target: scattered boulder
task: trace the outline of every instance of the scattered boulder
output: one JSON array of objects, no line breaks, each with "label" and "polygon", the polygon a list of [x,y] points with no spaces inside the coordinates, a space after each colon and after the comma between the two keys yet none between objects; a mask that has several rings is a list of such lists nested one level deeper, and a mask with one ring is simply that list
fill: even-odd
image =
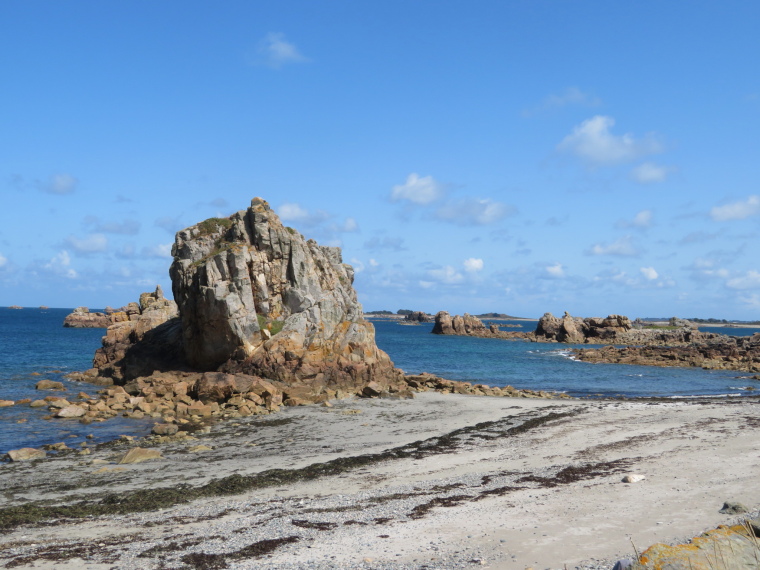
[{"label": "scattered boulder", "polygon": [[718,513],[725,514],[729,514],[733,515],[738,514],[742,514],[748,512],[749,510],[746,506],[739,502],[730,502],[726,501],[728,502],[724,502],[723,506]]},{"label": "scattered boulder", "polygon": [[45,379],[37,382],[35,386],[36,390],[59,390],[63,391],[65,388],[62,382],[49,380],[50,379]]},{"label": "scattered boulder", "polygon": [[622,478],[622,482],[625,483],[636,483],[642,481],[646,479],[646,476],[642,474],[628,474]]},{"label": "scattered boulder", "polygon": [[156,435],[164,436],[168,436],[175,435],[178,431],[178,427],[176,424],[164,423],[162,424],[155,424],[152,429],[152,433]]},{"label": "scattered boulder", "polygon": [[0,400],[0,408],[5,407],[9,407],[15,405],[16,402],[12,400]]},{"label": "scattered boulder", "polygon": [[45,458],[47,453],[43,450],[32,448],[22,448],[15,450],[10,450],[7,455],[11,461],[16,462]]},{"label": "scattered boulder", "polygon": [[424,323],[431,322],[433,319],[423,311],[413,311],[405,315],[404,321],[414,323]]},{"label": "scattered boulder", "polygon": [[118,462],[118,464],[134,464],[152,460],[163,459],[161,452],[157,449],[153,449],[136,447],[129,450]]},{"label": "scattered boulder", "polygon": [[82,417],[86,414],[86,410],[84,408],[77,405],[69,405],[60,409],[55,415],[55,417],[60,418],[77,418]]},{"label": "scattered boulder", "polygon": [[477,317],[466,313],[462,316],[458,315],[452,316],[446,311],[441,311],[436,314],[434,319],[435,323],[431,333],[435,334],[446,335],[471,336],[489,338],[518,339],[527,339],[530,335],[525,333],[510,331],[501,331],[498,325],[493,325],[487,326]]}]

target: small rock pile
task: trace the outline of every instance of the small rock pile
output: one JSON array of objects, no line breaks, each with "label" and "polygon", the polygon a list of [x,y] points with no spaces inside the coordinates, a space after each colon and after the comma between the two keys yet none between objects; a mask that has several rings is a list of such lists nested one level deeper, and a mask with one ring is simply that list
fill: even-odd
[{"label": "small rock pile", "polygon": [[449,393],[501,397],[534,398],[571,398],[567,394],[523,389],[517,389],[511,386],[499,387],[494,387],[466,382],[447,380],[428,373],[423,373],[419,375],[411,375],[405,377],[406,382],[412,390],[420,392],[429,391],[437,391],[445,394]]}]

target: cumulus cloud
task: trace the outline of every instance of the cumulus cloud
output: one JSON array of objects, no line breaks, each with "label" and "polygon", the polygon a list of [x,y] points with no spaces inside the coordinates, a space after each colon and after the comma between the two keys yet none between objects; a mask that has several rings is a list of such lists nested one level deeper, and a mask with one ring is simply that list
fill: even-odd
[{"label": "cumulus cloud", "polygon": [[732,289],[737,289],[741,290],[750,289],[755,289],[760,288],[760,271],[750,270],[743,275],[729,280],[726,282],[726,286]]},{"label": "cumulus cloud", "polygon": [[644,277],[648,280],[654,280],[658,279],[659,275],[657,271],[653,267],[641,267],[640,270]]},{"label": "cumulus cloud", "polygon": [[546,274],[550,277],[555,278],[560,278],[565,276],[564,268],[561,263],[555,263],[555,264],[545,267]]},{"label": "cumulus cloud", "polygon": [[404,184],[392,186],[391,195],[391,201],[396,202],[404,200],[417,205],[428,205],[440,199],[444,196],[444,189],[442,185],[434,180],[432,176],[421,177],[416,173],[410,173]]},{"label": "cumulus cloud", "polygon": [[345,218],[345,220],[341,228],[340,227],[341,231],[349,233],[351,232],[355,232],[359,231],[359,226],[355,219],[351,217]]},{"label": "cumulus cloud", "polygon": [[559,151],[575,155],[593,166],[613,164],[629,162],[650,154],[662,152],[662,146],[653,135],[648,135],[643,138],[637,139],[630,134],[614,135],[610,131],[615,124],[613,117],[597,115],[583,122],[574,128],[572,133],[564,138],[557,147]]},{"label": "cumulus cloud", "polygon": [[159,244],[149,247],[144,247],[142,250],[142,256],[150,258],[159,258],[164,259],[172,257],[171,252],[172,246],[172,242],[167,244]]},{"label": "cumulus cloud", "polygon": [[307,62],[309,60],[302,55],[298,49],[293,43],[286,41],[284,34],[272,32],[266,35],[259,43],[257,52],[258,56],[255,61],[255,63],[266,65],[273,68],[279,68],[285,65],[290,64]]},{"label": "cumulus cloud", "polygon": [[760,214],[760,195],[751,195],[745,200],[741,200],[720,206],[713,207],[710,211],[710,217],[716,221],[724,221],[739,220]]},{"label": "cumulus cloud", "polygon": [[435,215],[437,219],[454,223],[461,226],[474,225],[488,225],[497,222],[514,213],[517,210],[512,206],[489,199],[471,198],[464,198],[459,200],[451,201],[438,208]]},{"label": "cumulus cloud", "polygon": [[633,244],[630,236],[625,236],[611,243],[604,243],[596,244],[591,248],[590,253],[593,255],[629,256],[630,257],[640,254]]},{"label": "cumulus cloud", "polygon": [[437,282],[445,284],[459,284],[464,280],[464,276],[453,267],[448,265],[441,268],[428,270],[428,275]]},{"label": "cumulus cloud", "polygon": [[601,100],[597,97],[582,91],[576,87],[569,87],[559,94],[551,94],[544,98],[540,104],[531,109],[524,110],[521,114],[525,117],[529,117],[544,112],[550,111],[572,105],[595,106],[601,105]]},{"label": "cumulus cloud", "polygon": [[309,228],[316,226],[324,222],[330,218],[330,214],[322,210],[316,210],[311,212],[296,203],[284,203],[276,210],[282,221],[297,223],[301,226]]},{"label": "cumulus cloud", "polygon": [[44,269],[58,275],[71,279],[75,279],[79,276],[74,269],[70,267],[71,263],[71,258],[67,250],[62,250],[53,257],[50,261],[43,265],[43,269]]},{"label": "cumulus cloud", "polygon": [[671,167],[661,166],[648,161],[632,169],[630,175],[633,180],[642,184],[648,184],[661,182],[665,181],[668,175],[673,170]]},{"label": "cumulus cloud", "polygon": [[621,228],[627,228],[642,229],[650,227],[652,225],[653,215],[653,210],[642,210],[636,214],[632,220],[621,220],[616,223],[616,227]]},{"label": "cumulus cloud", "polygon": [[78,183],[78,180],[70,174],[62,173],[52,176],[47,182],[39,184],[39,188],[43,191],[52,194],[63,195],[70,194],[74,192]]},{"label": "cumulus cloud", "polygon": [[71,249],[80,254],[88,254],[102,252],[106,250],[108,246],[108,241],[105,235],[101,233],[95,233],[81,239],[71,235],[65,240],[66,245]]},{"label": "cumulus cloud", "polygon": [[467,272],[474,273],[481,271],[484,267],[484,263],[482,259],[478,258],[467,258],[463,263],[464,267]]}]

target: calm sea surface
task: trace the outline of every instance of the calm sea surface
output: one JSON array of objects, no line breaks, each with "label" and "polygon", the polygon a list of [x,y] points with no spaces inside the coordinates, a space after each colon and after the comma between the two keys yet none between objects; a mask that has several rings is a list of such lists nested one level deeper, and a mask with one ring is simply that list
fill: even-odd
[{"label": "calm sea surface", "polygon": [[[575,396],[693,396],[723,394],[741,395],[752,394],[741,388],[758,382],[739,377],[742,373],[582,363],[567,358],[567,346],[486,339],[431,335],[431,325],[407,326],[378,319],[375,323],[377,344],[390,355],[396,365],[408,373],[428,372],[448,378],[501,386],[508,384],[521,388],[563,391]],[[93,394],[101,387],[65,381],[63,374],[90,368],[94,352],[99,346],[105,329],[68,329],[62,327],[63,319],[72,309],[48,309],[26,308],[18,311],[0,307],[0,399],[15,400],[26,398],[37,399],[53,394],[75,400],[80,390]],[[24,404],[0,409],[0,454],[19,447],[38,447],[44,444],[63,441],[75,448],[91,433],[95,442],[113,439],[121,434],[142,436],[148,434],[154,420],[131,420],[116,418],[105,422],[82,425],[75,419],[43,419],[49,413],[46,408],[33,409]],[[35,391],[35,383],[44,378],[63,382],[67,389],[64,393]],[[751,334],[759,329],[735,329],[715,328],[716,332],[732,334]],[[525,330],[534,330],[535,322],[516,322]]]}]

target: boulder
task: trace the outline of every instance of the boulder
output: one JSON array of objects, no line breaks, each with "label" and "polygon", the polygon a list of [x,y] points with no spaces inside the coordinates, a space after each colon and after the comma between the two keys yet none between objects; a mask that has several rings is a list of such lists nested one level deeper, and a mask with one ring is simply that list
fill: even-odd
[{"label": "boulder", "polygon": [[120,464],[130,464],[139,463],[152,460],[163,459],[161,452],[157,449],[151,449],[136,447],[129,450],[118,462]]},{"label": "boulder", "polygon": [[33,448],[23,448],[15,450],[10,450],[7,454],[10,460],[14,462],[25,461],[44,458],[46,455],[46,451]]},{"label": "boulder", "polygon": [[46,379],[38,381],[34,387],[38,390],[66,390],[62,382],[54,381]]},{"label": "boulder", "polygon": [[354,268],[343,263],[339,248],[321,246],[290,228],[286,228],[264,200],[255,197],[248,209],[226,218],[212,218],[177,233],[172,251],[174,258],[170,271],[174,295],[181,317],[182,341],[186,362],[196,370],[248,374],[292,384],[337,386],[357,394],[371,380],[388,386],[401,384],[402,373],[394,368],[390,358],[375,345],[373,325],[365,320],[353,286]]},{"label": "boulder", "polygon": [[55,415],[55,417],[60,418],[76,418],[84,416],[86,412],[85,408],[75,405],[69,405],[60,409]]},{"label": "boulder", "polygon": [[152,433],[156,435],[166,436],[169,435],[175,435],[178,431],[178,426],[175,424],[155,424],[152,429]]},{"label": "boulder", "polygon": [[3,407],[9,407],[15,405],[15,401],[11,400],[0,400],[0,408]]}]

